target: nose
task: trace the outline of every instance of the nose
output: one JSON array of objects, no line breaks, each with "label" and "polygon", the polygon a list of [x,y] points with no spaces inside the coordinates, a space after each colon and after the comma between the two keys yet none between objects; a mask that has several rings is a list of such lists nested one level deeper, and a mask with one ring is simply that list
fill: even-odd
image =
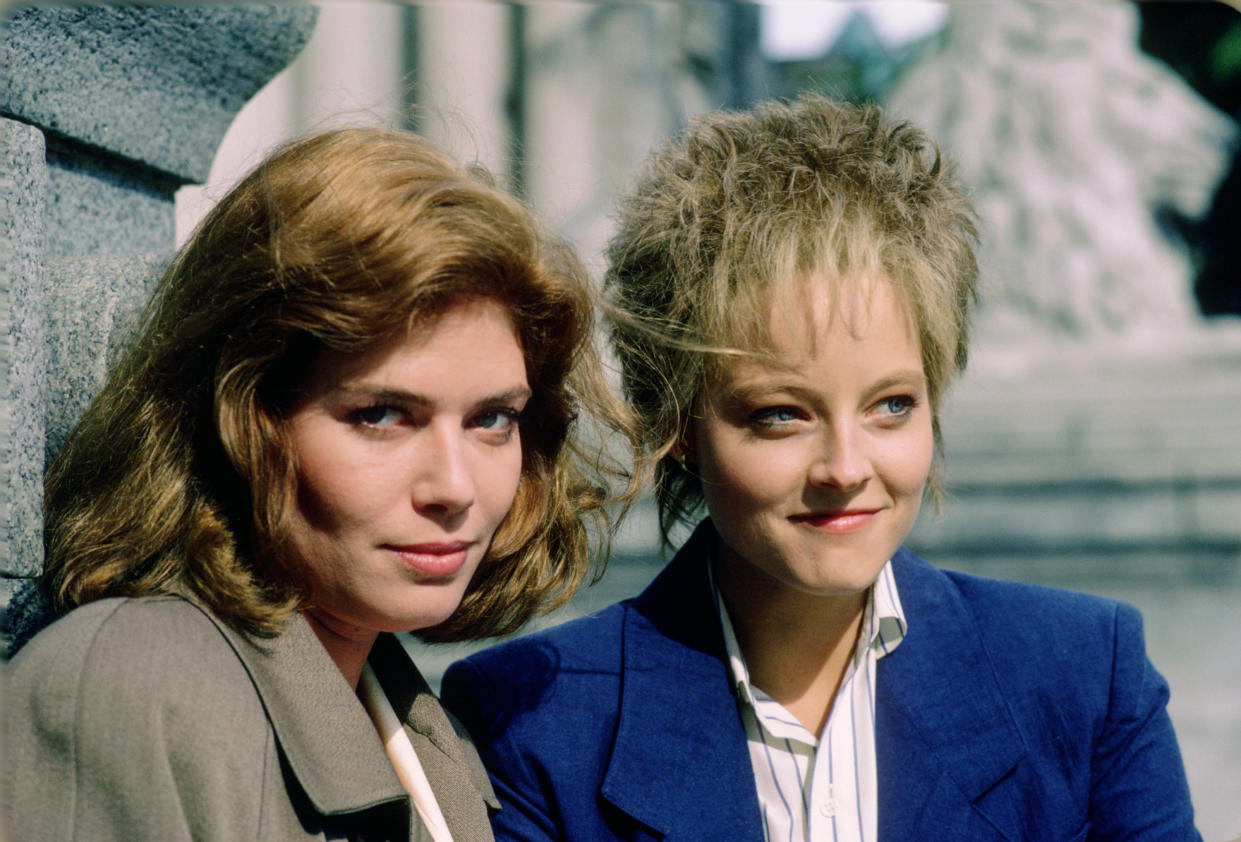
[{"label": "nose", "polygon": [[864,444],[864,434],[848,425],[834,425],[824,432],[818,452],[811,464],[808,477],[811,484],[843,491],[852,491],[862,486],[872,475],[872,466]]},{"label": "nose", "polygon": [[455,514],[465,511],[474,503],[476,490],[468,455],[467,446],[459,429],[449,429],[447,424],[444,428],[430,428],[421,447],[415,457],[414,474],[411,490],[412,505],[417,509],[433,514]]}]

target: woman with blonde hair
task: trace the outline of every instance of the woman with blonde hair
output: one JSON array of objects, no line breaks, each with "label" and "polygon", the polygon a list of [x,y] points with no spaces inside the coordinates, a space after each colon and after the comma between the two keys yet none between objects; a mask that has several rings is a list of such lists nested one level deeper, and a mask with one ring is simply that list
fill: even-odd
[{"label": "woman with blonde hair", "polygon": [[430,642],[503,635],[568,596],[589,569],[593,539],[606,536],[606,476],[582,425],[610,401],[591,342],[592,303],[582,269],[569,248],[543,232],[520,203],[412,135],[375,129],[347,129],[293,142],[262,163],[212,211],[167,271],[125,356],[62,448],[47,476],[45,589],[64,616],[26,643],[6,668],[0,818],[9,839],[486,839],[494,795],[464,733],[444,712],[393,633],[410,631]]},{"label": "woman with blonde hair", "polygon": [[498,839],[833,840],[1196,840],[1184,771],[1165,707],[1169,688],[1146,658],[1137,611],[1106,599],[937,570],[902,546],[933,478],[938,412],[948,383],[966,364],[968,319],[977,283],[974,215],[961,187],[925,133],[878,110],[807,97],[705,116],[656,152],[621,208],[608,256],[614,339],[627,397],[647,433],[665,541],[676,527],[693,533],[644,593],[594,615],[474,654],[445,673],[442,698],[471,730],[503,807],[492,822]]}]

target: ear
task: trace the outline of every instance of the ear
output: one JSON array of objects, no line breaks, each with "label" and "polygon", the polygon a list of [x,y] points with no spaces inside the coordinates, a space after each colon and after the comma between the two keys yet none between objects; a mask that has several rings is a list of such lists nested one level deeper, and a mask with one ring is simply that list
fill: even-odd
[{"label": "ear", "polygon": [[688,426],[670,452],[670,455],[675,459],[683,466],[692,465],[696,464],[696,452],[692,424]]}]

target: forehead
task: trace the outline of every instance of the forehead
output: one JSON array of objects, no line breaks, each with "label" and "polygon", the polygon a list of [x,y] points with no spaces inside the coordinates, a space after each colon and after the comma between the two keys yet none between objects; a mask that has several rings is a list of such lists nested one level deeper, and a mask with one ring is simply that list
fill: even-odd
[{"label": "forehead", "polygon": [[772,309],[769,320],[772,349],[764,354],[737,355],[718,361],[698,399],[716,405],[744,404],[778,392],[803,395],[810,399],[855,401],[886,388],[897,387],[921,390],[927,383],[918,338],[905,308],[889,284],[843,286],[834,301],[821,297],[794,314]]},{"label": "forehead", "polygon": [[917,327],[911,308],[901,289],[883,274],[871,273],[840,277],[820,272],[783,279],[751,292],[747,299],[735,302],[728,329],[731,335],[721,344],[739,350],[740,354],[722,356],[715,361],[715,367],[728,367],[728,361],[748,357],[768,365],[795,365],[814,355],[829,335],[838,330],[856,338],[875,327],[884,326],[906,335],[917,349],[920,345]]},{"label": "forehead", "polygon": [[498,301],[481,299],[468,299],[436,312],[407,331],[380,339],[367,348],[357,351],[321,350],[312,362],[307,379],[309,389],[354,381],[377,380],[404,375],[421,377],[452,371],[476,376],[499,376],[520,373],[524,378],[525,364],[522,346],[510,309]]}]

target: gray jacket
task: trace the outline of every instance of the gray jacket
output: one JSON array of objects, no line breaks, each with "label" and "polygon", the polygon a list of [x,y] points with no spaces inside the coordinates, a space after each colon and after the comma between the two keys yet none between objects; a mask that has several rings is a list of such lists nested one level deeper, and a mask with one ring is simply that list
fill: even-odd
[{"label": "gray jacket", "polygon": [[[4,669],[0,701],[0,820],[9,842],[56,840],[290,840],[304,839],[429,840],[366,712],[305,620],[297,614],[283,634],[266,640],[243,635],[189,600],[172,597],[103,600],[78,608],[34,637]],[[380,635],[369,661],[404,724],[456,842],[491,840],[487,813],[498,805],[477,755],[461,727],[448,717],[394,636]]]}]

